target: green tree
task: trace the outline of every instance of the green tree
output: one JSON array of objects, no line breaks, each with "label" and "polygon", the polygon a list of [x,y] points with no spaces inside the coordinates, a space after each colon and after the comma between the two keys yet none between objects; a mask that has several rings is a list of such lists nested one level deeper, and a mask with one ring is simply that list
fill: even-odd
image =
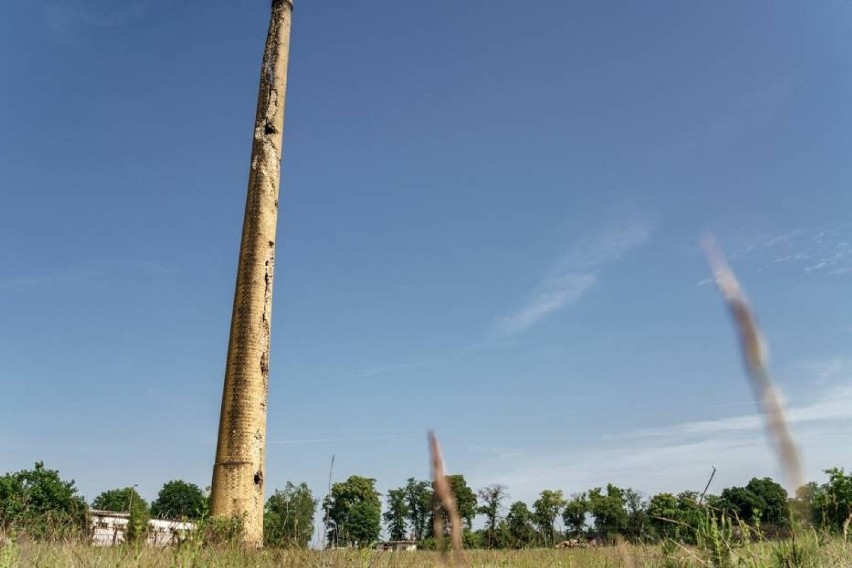
[{"label": "green tree", "polygon": [[567,531],[572,537],[579,537],[585,531],[586,517],[589,508],[589,504],[584,492],[580,494],[575,495],[569,500],[566,503],[562,513],[563,521]]},{"label": "green tree", "polygon": [[810,482],[796,489],[796,497],[790,499],[790,503],[791,511],[796,522],[809,526],[821,526],[815,503],[821,489],[817,482]]},{"label": "green tree", "polygon": [[[447,476],[447,480],[449,484],[456,501],[458,511],[463,523],[468,530],[470,529],[477,510],[477,497],[473,490],[469,487],[463,475],[457,474]],[[448,528],[449,524],[448,519],[445,518],[444,526]]]},{"label": "green tree", "polygon": [[207,506],[206,500],[201,490],[197,485],[180,480],[175,480],[165,483],[159,492],[157,498],[151,505],[151,515],[156,518],[165,519],[198,519],[202,517]]},{"label": "green tree", "polygon": [[317,502],[307,484],[303,483],[296,485],[286,482],[284,490],[277,490],[267,501],[265,506],[264,527],[264,538],[266,545],[275,547],[292,548],[307,548],[314,533],[314,520]]},{"label": "green tree", "polygon": [[[686,491],[675,496],[669,493],[663,493],[653,496],[648,503],[646,509],[647,521],[650,534],[657,539],[668,539],[687,544],[696,544],[699,529],[706,525],[712,510],[716,507],[714,503],[703,506],[698,503],[699,497],[698,493],[693,491]],[[714,496],[708,496],[708,501],[713,502],[718,498]]]},{"label": "green tree", "polygon": [[6,532],[13,528],[37,539],[52,537],[60,537],[72,532],[84,530],[85,524],[86,502],[78,494],[73,480],[65,481],[61,479],[57,470],[46,469],[43,462],[36,462],[34,469],[4,474],[0,480],[0,532]]},{"label": "green tree", "polygon": [[493,548],[502,549],[508,549],[514,547],[513,540],[508,521],[508,515],[498,523],[495,535],[495,541],[493,544]]},{"label": "green tree", "polygon": [[844,470],[839,468],[833,468],[825,471],[829,476],[828,482],[822,485],[813,497],[814,514],[820,527],[832,530],[841,531],[852,513],[852,474],[846,474]]},{"label": "green tree", "polygon": [[486,548],[497,548],[497,529],[503,514],[504,508],[503,502],[508,498],[507,489],[504,485],[494,484],[479,490],[478,495],[480,504],[477,508],[477,513],[484,515],[486,519],[485,524],[485,535],[484,543]]},{"label": "green tree", "polygon": [[465,549],[483,549],[487,548],[487,536],[486,531],[482,529],[473,531],[475,530],[463,529],[463,541]]},{"label": "green tree", "polygon": [[387,496],[387,509],[383,515],[391,540],[403,540],[406,538],[407,520],[409,516],[409,512],[406,500],[406,492],[404,487],[389,490]]},{"label": "green tree", "polygon": [[543,540],[544,546],[552,546],[556,538],[556,533],[555,522],[566,502],[561,490],[545,490],[540,493],[539,498],[533,503],[533,510],[534,520],[539,530]]},{"label": "green tree", "polygon": [[327,536],[329,544],[336,544],[346,546],[366,547],[377,541],[381,530],[381,511],[380,496],[375,487],[375,479],[358,476],[351,476],[345,481],[332,485],[331,494],[324,499],[323,506],[331,526]]},{"label": "green tree", "polygon": [[680,512],[678,504],[678,500],[672,493],[660,493],[652,497],[649,502],[647,510],[650,524],[656,537],[663,539],[672,539],[679,540],[680,531],[681,527],[680,522]]},{"label": "green tree", "polygon": [[767,477],[762,478],[752,478],[745,488],[761,498],[764,504],[764,508],[761,512],[761,522],[770,525],[777,527],[790,527],[790,512],[787,492],[780,484]]},{"label": "green tree", "polygon": [[521,501],[516,501],[510,507],[506,517],[506,526],[510,540],[510,548],[524,548],[533,545],[536,537],[533,514],[525,503]]},{"label": "green tree", "polygon": [[624,490],[608,483],[605,495],[601,488],[593,488],[588,495],[590,512],[595,517],[595,529],[606,539],[610,539],[616,534],[624,534],[627,529],[628,515],[625,505]]},{"label": "green tree", "polygon": [[134,487],[126,487],[102,492],[92,501],[92,508],[100,510],[118,512],[130,512],[130,517],[126,537],[128,541],[136,541],[144,535],[150,516],[148,504],[139,494]]},{"label": "green tree", "polygon": [[650,537],[650,527],[645,503],[640,493],[630,488],[626,488],[623,492],[625,506],[627,513],[627,523],[625,529],[625,534],[631,541],[638,542],[644,541]]},{"label": "green tree", "polygon": [[705,500],[704,506],[698,502],[702,499],[697,491],[685,491],[677,494],[678,512],[678,518],[680,522],[678,537],[681,542],[688,544],[697,544],[699,531],[700,527],[706,527],[708,522],[713,515],[711,505],[716,496],[709,496],[709,500]]},{"label": "green tree", "polygon": [[766,524],[776,527],[789,527],[789,510],[787,494],[782,486],[769,478],[754,478],[744,487],[733,487],[724,489],[721,495],[720,503],[725,513],[744,522]]},{"label": "green tree", "polygon": [[420,542],[427,537],[431,531],[431,525],[430,520],[432,512],[433,491],[430,482],[426,481],[418,481],[413,478],[409,478],[404,488],[405,499],[408,512],[408,521],[415,540]]}]

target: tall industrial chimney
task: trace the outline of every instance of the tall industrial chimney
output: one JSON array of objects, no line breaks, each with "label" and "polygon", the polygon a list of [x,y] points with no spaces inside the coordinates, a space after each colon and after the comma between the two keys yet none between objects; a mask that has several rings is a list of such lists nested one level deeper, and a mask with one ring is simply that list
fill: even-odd
[{"label": "tall industrial chimney", "polygon": [[211,515],[217,517],[241,517],[244,523],[243,543],[248,546],[263,546],[264,486],[271,315],[281,157],[292,7],[292,0],[273,0],[269,27],[262,62],[247,194],[236,282],[210,502]]}]

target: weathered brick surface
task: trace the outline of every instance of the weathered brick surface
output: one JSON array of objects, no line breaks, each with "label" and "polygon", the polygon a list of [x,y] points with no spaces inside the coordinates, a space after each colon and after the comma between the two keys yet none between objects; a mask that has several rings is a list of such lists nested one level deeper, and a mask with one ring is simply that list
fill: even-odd
[{"label": "weathered brick surface", "polygon": [[237,275],[211,495],[211,515],[216,516],[244,516],[245,544],[260,546],[263,541],[264,469],[272,296],[280,173],[292,4],[291,0],[273,0],[269,30],[263,57],[244,220]]}]

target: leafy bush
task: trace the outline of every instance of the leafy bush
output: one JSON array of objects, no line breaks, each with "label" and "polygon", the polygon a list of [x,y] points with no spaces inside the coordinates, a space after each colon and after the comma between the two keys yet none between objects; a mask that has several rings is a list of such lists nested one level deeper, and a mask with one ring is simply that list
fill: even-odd
[{"label": "leafy bush", "polygon": [[290,548],[307,548],[314,533],[314,519],[317,503],[309,487],[304,483],[297,485],[287,482],[284,490],[278,490],[267,500],[264,517],[264,539],[267,546]]},{"label": "leafy bush", "polygon": [[36,462],[34,469],[5,474],[0,479],[0,532],[7,534],[11,532],[23,533],[34,539],[60,538],[73,534],[81,534],[85,531],[86,505],[85,500],[79,496],[73,480],[65,482],[61,479],[57,470],[45,469],[43,462]]},{"label": "leafy bush", "polygon": [[156,518],[167,519],[202,519],[207,506],[206,500],[200,488],[194,484],[179,480],[166,482],[159,493],[157,499],[151,504],[151,515]]}]

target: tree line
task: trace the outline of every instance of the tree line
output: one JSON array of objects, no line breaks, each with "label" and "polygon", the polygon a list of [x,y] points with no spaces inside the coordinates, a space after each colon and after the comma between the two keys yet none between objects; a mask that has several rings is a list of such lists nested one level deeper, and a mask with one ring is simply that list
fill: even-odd
[{"label": "tree line", "polygon": [[[133,487],[117,488],[101,492],[89,503],[79,494],[74,481],[62,480],[58,471],[46,468],[43,462],[36,462],[33,469],[7,473],[0,477],[0,535],[18,533],[37,540],[58,539],[86,533],[86,512],[93,510],[130,513],[126,537],[129,542],[144,537],[149,518],[203,522],[209,514],[208,496],[195,484],[180,480],[167,481],[159,491],[156,499],[149,504]],[[276,491],[266,502],[264,520],[266,545],[278,547],[307,547],[314,532],[313,518],[318,505],[306,483],[294,485],[288,482],[283,490]]]},{"label": "tree line", "polygon": [[[661,493],[647,497],[636,490],[610,484],[566,496],[561,489],[544,489],[532,503],[511,499],[507,487],[497,483],[473,491],[462,474],[446,476],[455,496],[464,531],[464,545],[469,548],[511,549],[554,546],[564,540],[613,542],[616,538],[641,543],[674,541],[692,545],[706,524],[723,524],[768,536],[786,536],[795,524],[842,533],[852,520],[852,475],[839,468],[831,468],[825,483],[810,482],[791,496],[772,478],[754,478],[742,487],[727,487],[717,495],[701,495],[697,492]],[[315,518],[320,507],[325,544],[330,547],[371,547],[384,534],[391,540],[413,540],[425,549],[435,547],[434,520],[439,515],[448,531],[447,513],[435,498],[431,481],[409,478],[403,486],[387,490],[382,508],[382,494],[376,489],[376,479],[354,475],[331,486],[330,493],[320,502],[305,483],[287,483],[267,499],[264,518],[265,544],[272,547],[308,547],[315,532]],[[0,532],[22,531],[34,538],[50,538],[84,526],[88,503],[78,495],[73,481],[63,481],[57,472],[38,462],[34,468],[0,476]],[[131,540],[143,532],[149,518],[200,520],[207,516],[207,497],[198,486],[179,480],[166,482],[150,506],[132,487],[104,491],[91,502],[92,509],[130,512],[129,536]],[[475,530],[474,521],[478,516],[482,521]]]},{"label": "tree line", "polygon": [[[801,488],[791,498],[781,485],[769,478],[753,478],[745,486],[725,488],[719,495],[701,495],[697,492],[660,493],[647,498],[635,489],[619,487],[611,484],[566,496],[562,490],[543,490],[532,504],[512,500],[505,485],[495,484],[473,491],[462,475],[448,475],[447,480],[455,496],[464,531],[465,547],[510,549],[553,546],[564,540],[611,542],[618,538],[640,543],[651,543],[669,540],[694,544],[704,525],[728,523],[769,537],[787,535],[795,523],[829,531],[842,531],[852,518],[852,475],[839,468],[825,470],[830,478],[823,484],[812,482]],[[386,495],[384,513],[374,479],[354,475],[343,482],[333,484],[330,495],[322,502],[326,520],[326,542],[331,546],[366,546],[379,540],[383,525],[390,540],[414,540],[427,549],[434,546],[433,522],[435,514],[443,516],[441,526],[448,530],[447,514],[435,499],[432,482],[411,478],[401,487],[389,490]],[[474,529],[474,518],[482,518],[481,528]]]}]

